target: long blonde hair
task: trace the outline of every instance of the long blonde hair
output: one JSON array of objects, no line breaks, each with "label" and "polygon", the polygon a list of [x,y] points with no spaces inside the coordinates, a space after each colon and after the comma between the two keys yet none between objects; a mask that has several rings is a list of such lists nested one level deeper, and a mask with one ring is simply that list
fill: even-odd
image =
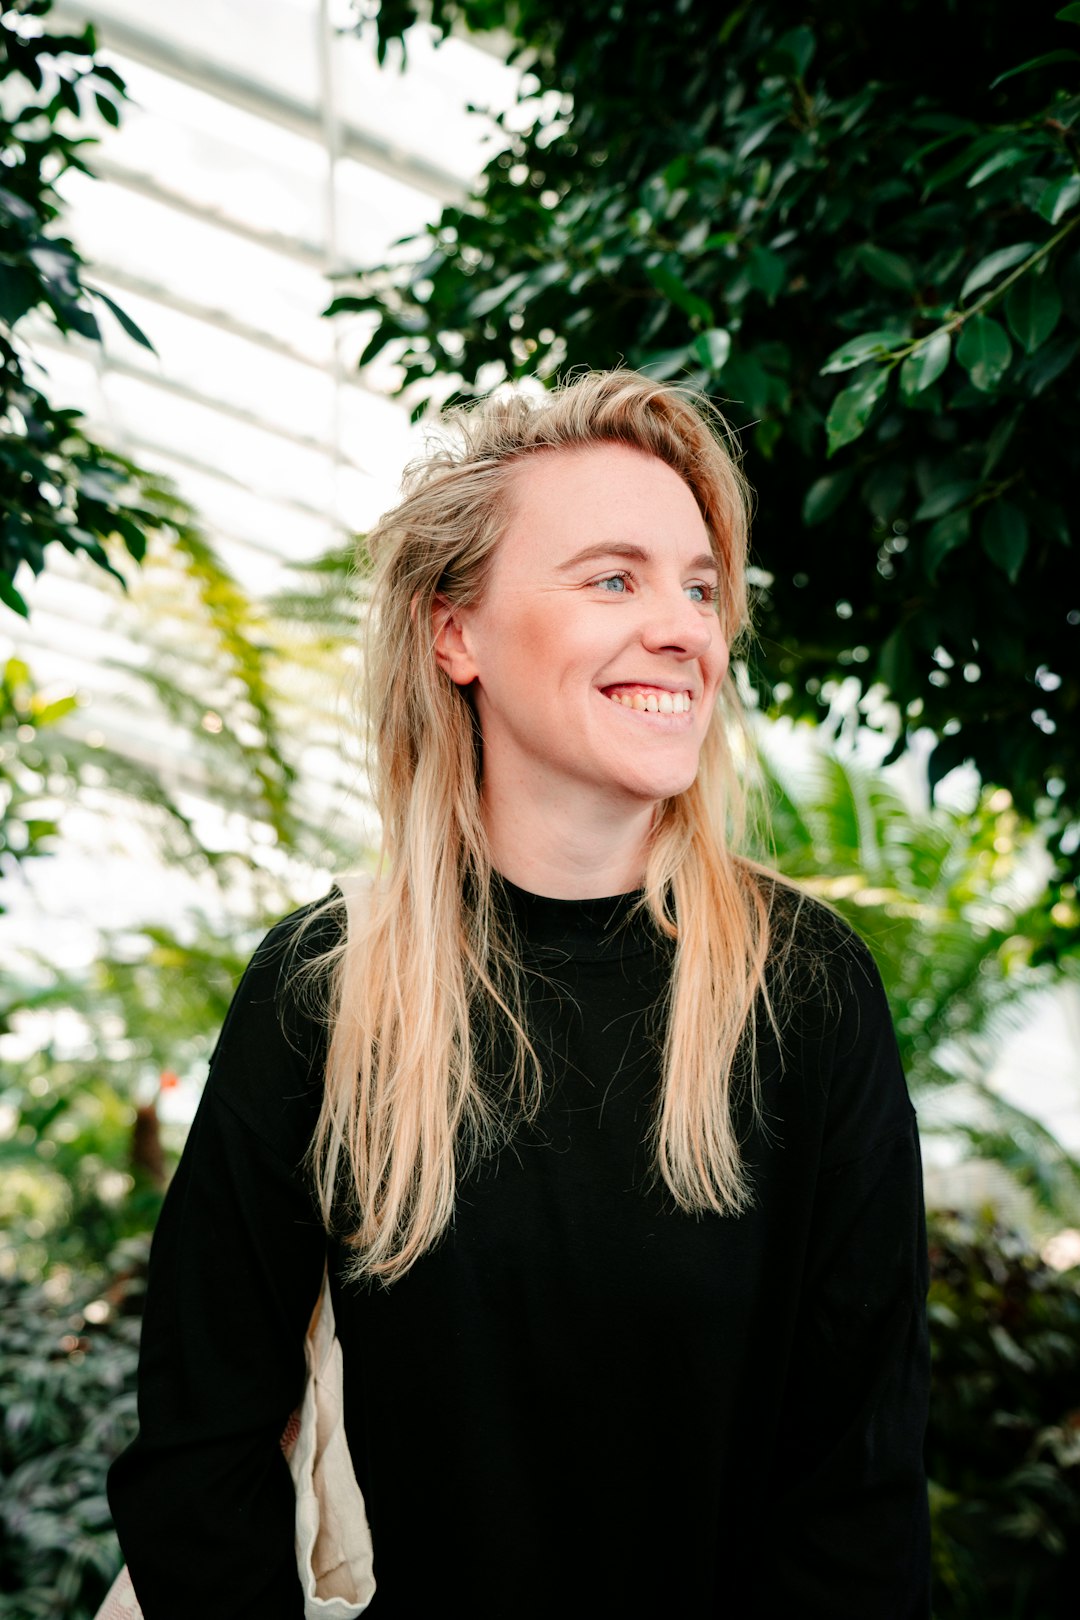
[{"label": "long blonde hair", "polygon": [[[747,627],[748,488],[725,444],[722,420],[678,389],[622,369],[580,376],[537,399],[519,394],[487,401],[446,420],[443,442],[407,471],[402,499],[366,538],[374,568],[365,668],[373,790],[382,825],[381,863],[361,909],[353,904],[341,943],[315,960],[327,987],[330,1032],[323,1103],[309,1156],[326,1223],[348,1235],[356,1275],[395,1280],[438,1240],[452,1218],[457,1180],[465,1165],[495,1145],[508,1116],[480,1083],[481,1060],[496,1027],[511,1032],[513,1054],[506,1095],[525,1111],[537,1105],[544,1078],[529,1038],[514,946],[493,896],[493,873],[481,811],[478,727],[472,703],[437,666],[432,649],[432,610],[437,598],[455,608],[477,601],[512,508],[512,483],[524,457],[615,442],[656,456],[681,475],[698,501],[720,572],[719,617],[729,647]],[[659,806],[649,846],[642,901],[660,934],[676,942],[664,1034],[662,1099],[654,1125],[655,1166],[683,1210],[738,1214],[752,1201],[730,1107],[738,1056],[748,1056],[752,1099],[754,1006],[764,998],[770,927],[768,892],[756,867],[733,853],[743,832],[744,796],[731,745],[742,719],[732,678],[723,681],[693,786]]]}]

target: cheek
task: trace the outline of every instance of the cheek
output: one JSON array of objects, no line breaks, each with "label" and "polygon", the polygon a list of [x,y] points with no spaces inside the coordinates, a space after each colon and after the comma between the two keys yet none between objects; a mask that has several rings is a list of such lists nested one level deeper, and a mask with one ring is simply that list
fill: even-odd
[{"label": "cheek", "polygon": [[581,634],[576,634],[573,617],[566,603],[557,598],[522,604],[501,625],[502,652],[501,657],[503,668],[523,671],[530,688],[534,682],[547,683],[558,678],[587,654],[588,648],[583,646]]},{"label": "cheek", "polygon": [[719,633],[714,649],[713,656],[714,679],[717,687],[722,683],[728,671],[730,659],[729,649],[723,634]]},{"label": "cheek", "polygon": [[535,603],[504,598],[487,604],[477,649],[477,669],[480,689],[487,687],[493,698],[498,690],[504,699],[529,698],[537,685],[554,666],[555,644],[550,618]]}]

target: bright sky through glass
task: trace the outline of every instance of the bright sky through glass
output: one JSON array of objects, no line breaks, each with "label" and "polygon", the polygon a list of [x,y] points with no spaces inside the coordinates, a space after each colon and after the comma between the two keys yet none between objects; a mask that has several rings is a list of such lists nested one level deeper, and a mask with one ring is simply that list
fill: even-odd
[{"label": "bright sky through glass", "polygon": [[[112,129],[89,107],[78,128],[100,138],[87,154],[99,179],[72,173],[63,179],[64,227],[87,262],[86,280],[113,296],[151,338],[156,354],[140,348],[103,309],[104,348],[76,339],[63,343],[47,321],[31,317],[19,330],[42,367],[51,402],[81,409],[100,440],[173,479],[222,556],[248,590],[263,595],[288,582],[284,564],[310,558],[368,526],[395,497],[402,468],[419,444],[404,407],[386,396],[387,362],[361,380],[352,363],[363,339],[363,321],[330,322],[321,315],[336,289],[327,272],[384,260],[400,237],[425,230],[447,198],[462,196],[491,153],[492,123],[465,110],[469,102],[503,109],[513,102],[518,77],[493,54],[456,39],[435,48],[429,29],[413,31],[407,73],[376,63],[373,38],[334,33],[350,8],[300,0],[97,0],[89,6],[58,0],[46,24],[53,31],[94,21],[104,59],[117,67],[130,90],[119,129]],[[149,763],[184,773],[185,742],[120,667],[153,661],[147,648],[124,637],[124,604],[94,569],[51,554],[47,572],[29,587],[31,624],[0,626],[0,655],[17,646],[47,690],[78,690],[89,703],[80,716],[83,730]],[[25,938],[28,929],[73,929],[89,959],[95,928],[176,913],[188,884],[149,860],[145,840],[128,828],[82,811],[66,820],[59,856],[33,865],[33,889],[13,888],[0,932]],[[313,793],[349,772],[326,725],[313,718],[301,767]],[[210,843],[223,836],[192,778],[184,803]]]}]

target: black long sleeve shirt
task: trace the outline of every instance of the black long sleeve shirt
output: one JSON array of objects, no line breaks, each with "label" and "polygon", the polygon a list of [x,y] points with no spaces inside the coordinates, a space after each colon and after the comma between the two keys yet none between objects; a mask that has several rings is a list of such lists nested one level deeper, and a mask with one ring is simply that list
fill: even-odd
[{"label": "black long sleeve shirt", "polygon": [[303,1609],[293,1553],[293,1491],[278,1439],[303,1386],[303,1336],[328,1255],[344,1364],[347,1436],[372,1527],[377,1585],[371,1620],[423,1620],[445,1612],[481,1620],[577,1615],[806,1620],[920,1620],[929,1614],[928,1519],[922,1455],[929,1373],[925,1312],[926,1246],[917,1133],[882,988],[868,951],[842,923],[809,902],[799,915],[779,1041],[763,1018],[757,1031],[765,1126],[736,1098],[736,1118],[754,1191],[754,1208],[738,1218],[681,1214],[653,1175],[649,1135],[660,1072],[654,1013],[671,972],[671,950],[625,897],[570,902],[533,897],[507,884],[504,892],[523,942],[530,1027],[545,1069],[542,1109],[495,1155],[461,1180],[453,1224],[443,1241],[392,1287],[343,1284],[344,1250],[325,1239],[300,1167],[319,1106],[323,1036],[282,987],[289,922],[272,931],[245,972],[212,1059],[209,1080],[155,1235],[140,1366],[140,1436],[110,1471],[110,1502],[146,1620],[300,1620]]}]

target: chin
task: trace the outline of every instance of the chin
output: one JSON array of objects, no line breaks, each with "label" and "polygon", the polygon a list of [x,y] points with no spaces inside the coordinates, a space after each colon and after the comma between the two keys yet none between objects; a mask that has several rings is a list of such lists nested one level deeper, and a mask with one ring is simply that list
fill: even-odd
[{"label": "chin", "polygon": [[679,772],[673,771],[638,778],[623,785],[637,798],[657,804],[685,793],[692,786],[697,774],[696,763],[695,766]]}]

